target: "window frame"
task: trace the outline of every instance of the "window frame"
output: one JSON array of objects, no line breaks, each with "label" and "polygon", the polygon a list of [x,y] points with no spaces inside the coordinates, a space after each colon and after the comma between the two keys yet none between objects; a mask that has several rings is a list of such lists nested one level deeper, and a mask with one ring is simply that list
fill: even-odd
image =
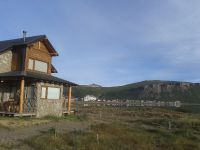
[{"label": "window frame", "polygon": [[[34,71],[43,72],[44,73],[48,73],[48,63],[40,60],[34,60]],[[36,65],[37,61],[39,64],[40,62],[45,64],[46,66],[46,70],[44,71],[36,70]],[[38,66],[37,65],[37,67],[38,67]]]},{"label": "window frame", "polygon": [[[41,89],[41,97],[40,95],[41,99],[47,99],[48,89],[48,87],[44,86],[42,86]],[[42,89],[45,88],[46,89],[45,94],[45,98],[42,97]]]},{"label": "window frame", "polygon": [[[40,97],[41,99],[52,100],[60,100],[61,98],[61,87],[48,86],[41,86],[41,92]],[[59,89],[59,99],[48,99],[48,88],[50,87],[51,88],[55,88]],[[42,88],[46,88],[45,98],[42,98]]]},{"label": "window frame", "polygon": [[[30,58],[28,60],[28,65],[27,66],[28,70],[34,70],[34,62],[35,62],[34,59]],[[32,67],[31,65],[32,69],[29,68],[30,62],[30,60],[34,61],[32,62]]]},{"label": "window frame", "polygon": [[[41,60],[33,58],[29,57],[31,58],[28,58],[28,61],[27,68],[29,71],[33,71],[43,73],[49,73],[49,62],[48,62]],[[39,61],[47,64],[47,71],[45,72],[37,70],[35,70],[35,61]],[[30,59],[33,60],[33,69],[29,69],[29,61]]]}]

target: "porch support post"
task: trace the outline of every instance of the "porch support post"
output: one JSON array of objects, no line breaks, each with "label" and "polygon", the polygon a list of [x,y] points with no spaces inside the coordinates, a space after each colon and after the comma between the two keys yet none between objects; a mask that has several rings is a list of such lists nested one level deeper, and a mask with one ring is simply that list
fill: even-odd
[{"label": "porch support post", "polygon": [[24,78],[21,79],[20,90],[20,106],[19,113],[23,113],[24,97],[24,88],[25,82]]},{"label": "porch support post", "polygon": [[71,107],[71,97],[72,87],[70,85],[68,88],[68,112],[70,115]]}]

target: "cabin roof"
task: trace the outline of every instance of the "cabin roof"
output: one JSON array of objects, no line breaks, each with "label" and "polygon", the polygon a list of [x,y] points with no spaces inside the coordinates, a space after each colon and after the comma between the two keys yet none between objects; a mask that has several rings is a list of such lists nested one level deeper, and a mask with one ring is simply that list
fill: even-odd
[{"label": "cabin roof", "polygon": [[42,73],[29,72],[23,71],[12,71],[14,72],[0,73],[0,79],[3,80],[6,78],[11,77],[11,78],[18,77],[22,77],[38,80],[50,82],[54,82],[63,84],[73,86],[77,86],[78,84],[62,79],[54,76]]},{"label": "cabin roof", "polygon": [[54,73],[58,73],[57,69],[51,64],[51,72]]},{"label": "cabin roof", "polygon": [[39,36],[36,36],[26,37],[24,42],[24,38],[13,39],[11,40],[0,41],[0,53],[4,51],[13,47],[14,46],[27,45],[27,46],[38,41],[43,40],[48,49],[49,49],[52,56],[58,56],[58,53],[57,52],[52,45],[46,36],[47,35],[37,35]]}]

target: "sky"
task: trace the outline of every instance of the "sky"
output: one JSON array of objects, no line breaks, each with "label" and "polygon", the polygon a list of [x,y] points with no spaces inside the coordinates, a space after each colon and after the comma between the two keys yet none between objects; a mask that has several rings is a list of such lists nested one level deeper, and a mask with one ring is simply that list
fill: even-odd
[{"label": "sky", "polygon": [[41,35],[45,34],[58,52],[60,56],[53,58],[53,65],[57,68],[58,72],[57,76],[82,85],[94,83],[104,86],[113,86],[122,85],[147,80],[173,80],[195,82],[200,82],[200,1],[198,0],[140,0],[44,0],[0,0],[0,16],[1,20],[0,27],[0,41],[9,39],[20,38],[23,30],[27,30],[27,36]]}]

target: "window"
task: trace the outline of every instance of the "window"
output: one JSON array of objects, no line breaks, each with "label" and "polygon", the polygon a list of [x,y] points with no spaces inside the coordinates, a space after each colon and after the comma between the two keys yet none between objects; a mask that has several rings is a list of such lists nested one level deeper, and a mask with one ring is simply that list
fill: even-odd
[{"label": "window", "polygon": [[47,99],[60,99],[60,88],[58,88],[48,87],[48,92]]},{"label": "window", "polygon": [[41,61],[35,60],[35,66],[34,70],[44,72],[46,73],[47,71],[48,66],[47,63]]},{"label": "window", "polygon": [[33,70],[34,70],[47,73],[48,69],[48,63],[42,61],[30,59],[29,58],[28,69]]},{"label": "window", "polygon": [[41,98],[45,99],[46,97],[47,88],[46,87],[42,87],[41,96]]},{"label": "window", "polygon": [[34,64],[34,60],[33,59],[29,59],[28,68],[28,69],[33,70]]},{"label": "window", "polygon": [[50,87],[42,87],[41,92],[41,98],[45,99],[49,99],[58,100],[60,99],[60,88]]}]

